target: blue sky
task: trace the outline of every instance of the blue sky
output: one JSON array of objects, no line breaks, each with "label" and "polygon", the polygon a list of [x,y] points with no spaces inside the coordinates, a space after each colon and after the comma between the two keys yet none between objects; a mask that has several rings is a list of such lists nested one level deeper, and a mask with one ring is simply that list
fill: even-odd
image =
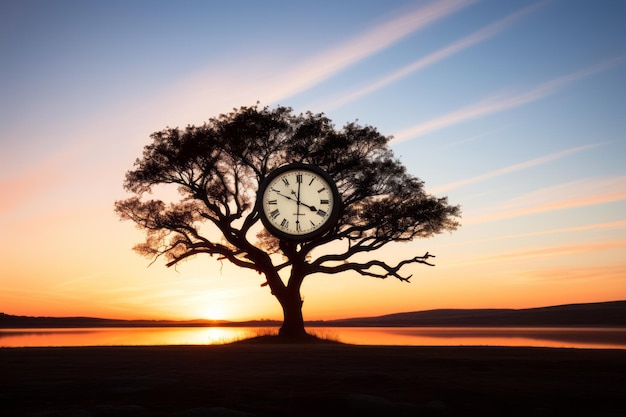
[{"label": "blue sky", "polygon": [[[435,268],[414,267],[412,284],[374,280],[358,276],[310,278],[303,288],[306,318],[343,317],[445,307],[521,307],[626,298],[626,116],[626,3],[617,0],[491,1],[202,1],[58,1],[3,1],[0,5],[0,49],[3,59],[0,80],[0,235],[0,288],[7,313],[20,314],[176,317],[223,316],[238,318],[280,317],[279,304],[259,286],[258,278],[198,257],[174,270],[146,261],[130,250],[142,237],[130,224],[118,222],[112,210],[113,201],[124,197],[122,178],[149,139],[149,134],[167,126],[193,125],[242,105],[288,105],[296,111],[325,112],[339,126],[354,120],[377,127],[384,135],[394,136],[390,146],[411,172],[425,181],[427,190],[463,207],[463,226],[458,231],[394,248],[374,256],[395,257],[428,251],[437,255]],[[340,301],[344,293],[353,292],[353,304]]]}]

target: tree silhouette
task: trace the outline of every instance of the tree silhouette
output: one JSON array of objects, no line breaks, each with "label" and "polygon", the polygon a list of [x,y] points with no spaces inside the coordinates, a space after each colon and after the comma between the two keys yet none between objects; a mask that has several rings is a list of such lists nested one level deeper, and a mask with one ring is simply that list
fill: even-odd
[{"label": "tree silhouette", "polygon": [[[324,114],[294,114],[289,107],[261,108],[252,105],[211,119],[202,126],[188,126],[184,129],[170,128],[151,134],[152,142],[145,146],[142,157],[137,159],[132,170],[126,173],[124,188],[135,196],[115,203],[115,209],[121,219],[133,221],[146,232],[146,241],[133,249],[154,260],[164,256],[169,267],[198,254],[216,255],[240,267],[257,271],[265,277],[265,282],[282,307],[284,319],[279,335],[293,337],[306,337],[302,312],[301,285],[306,277],[314,273],[335,274],[353,270],[364,276],[384,279],[390,277],[407,282],[411,277],[400,273],[403,266],[418,263],[431,265],[429,253],[394,263],[373,259],[366,262],[354,261],[355,255],[377,250],[392,242],[405,242],[458,228],[459,206],[448,205],[447,199],[425,194],[422,181],[410,175],[388,147],[389,138],[382,136],[374,127],[348,123],[338,131]],[[304,243],[275,238],[263,228],[255,202],[259,184],[277,167],[294,162],[313,164],[327,172],[337,184],[342,202],[342,210],[337,223],[325,234]],[[178,197],[174,202],[143,198],[161,184],[178,186]]]}]

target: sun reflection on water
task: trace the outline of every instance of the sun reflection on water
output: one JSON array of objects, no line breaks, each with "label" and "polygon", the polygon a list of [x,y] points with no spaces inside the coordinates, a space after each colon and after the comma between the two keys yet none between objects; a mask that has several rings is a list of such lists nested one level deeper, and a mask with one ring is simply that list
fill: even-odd
[{"label": "sun reflection on water", "polygon": [[[609,348],[626,349],[626,328],[601,329],[595,328],[419,328],[316,327],[307,329],[310,333],[318,337],[349,344],[366,345],[443,346],[523,346],[589,348]],[[0,347],[57,346],[145,346],[168,345],[221,345],[257,336],[278,334],[277,327],[217,327],[189,327],[113,328],[55,329],[0,329]]]}]

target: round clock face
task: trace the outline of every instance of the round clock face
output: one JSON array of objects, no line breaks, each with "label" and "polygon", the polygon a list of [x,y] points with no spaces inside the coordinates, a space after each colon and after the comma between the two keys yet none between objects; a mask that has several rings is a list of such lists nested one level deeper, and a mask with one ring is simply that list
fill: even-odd
[{"label": "round clock face", "polygon": [[279,168],[271,173],[261,186],[259,191],[261,219],[268,230],[278,237],[296,240],[306,240],[324,233],[333,225],[337,218],[339,209],[339,197],[337,189],[331,178],[323,170],[311,165],[293,164]]}]

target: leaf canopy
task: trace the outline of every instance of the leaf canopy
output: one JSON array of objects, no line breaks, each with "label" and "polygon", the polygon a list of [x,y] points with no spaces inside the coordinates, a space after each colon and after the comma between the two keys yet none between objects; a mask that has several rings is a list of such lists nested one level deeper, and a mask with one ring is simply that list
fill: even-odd
[{"label": "leaf canopy", "polygon": [[[363,264],[351,262],[350,258],[358,253],[376,250],[389,243],[427,237],[457,228],[461,208],[449,204],[446,198],[426,194],[423,181],[411,175],[388,147],[389,138],[382,135],[373,127],[350,122],[338,130],[324,114],[295,114],[289,107],[243,107],[210,119],[204,125],[165,129],[151,135],[152,141],[126,176],[124,187],[135,196],[116,203],[116,210],[122,219],[129,219],[146,231],[147,241],[134,249],[154,259],[164,254],[170,266],[199,253],[217,254],[241,267],[255,269],[269,276],[286,267],[298,266],[300,278],[315,272],[336,273],[351,269],[362,274],[382,278],[390,276],[405,280],[398,272],[401,266],[414,262],[425,263],[429,255],[390,265],[379,261]],[[342,211],[336,226],[322,237],[297,245],[278,240],[255,226],[260,224],[255,202],[258,187],[271,171],[285,164],[294,162],[313,164],[325,170],[336,182],[342,201]],[[176,185],[181,199],[174,203],[145,199],[154,187],[165,184]],[[326,254],[311,260],[311,250],[334,241],[346,242],[340,253]],[[284,259],[277,263],[268,256],[275,252],[283,253]],[[211,232],[207,233],[205,224],[211,225]]]}]

